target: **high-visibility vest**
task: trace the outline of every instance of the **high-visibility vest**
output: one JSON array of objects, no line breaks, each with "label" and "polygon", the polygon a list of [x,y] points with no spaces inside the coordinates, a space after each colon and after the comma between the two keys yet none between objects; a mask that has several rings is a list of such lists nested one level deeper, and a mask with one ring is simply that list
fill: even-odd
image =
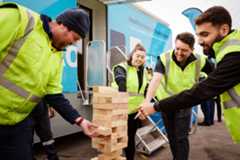
[{"label": "high-visibility vest", "polygon": [[[115,67],[119,66],[125,69],[126,73],[126,84],[127,92],[129,93],[128,108],[128,112],[129,114],[137,112],[140,104],[143,102],[144,98],[144,91],[146,87],[147,83],[146,71],[144,68],[143,81],[142,85],[139,91],[138,93],[139,84],[138,79],[137,70],[135,67],[131,66],[126,63],[121,63],[113,67],[113,71]],[[118,87],[115,81],[112,84],[113,87],[118,88]]]},{"label": "high-visibility vest", "polygon": [[62,92],[61,80],[62,66],[63,68],[62,54],[55,52],[47,33],[44,31],[42,22],[38,14],[14,3],[6,3],[0,2],[0,13],[5,15],[0,17],[0,24],[1,32],[9,32],[7,27],[3,27],[3,22],[5,26],[12,24],[11,18],[15,18],[18,17],[19,23],[15,28],[8,28],[12,31],[16,31],[15,37],[10,42],[8,37],[3,39],[7,41],[2,43],[8,43],[8,46],[4,49],[0,50],[0,98],[1,96],[0,105],[0,125],[14,125],[25,119],[30,114],[32,110],[45,94],[54,94]]},{"label": "high-visibility vest", "polygon": [[171,51],[161,54],[160,58],[162,63],[163,63],[165,70],[163,77],[160,82],[160,85],[157,91],[156,95],[159,100],[170,96],[178,93],[186,89],[190,89],[195,83],[199,81],[200,73],[206,62],[206,56],[193,53],[196,58],[197,59],[193,61],[189,64],[182,70],[175,62],[172,58],[173,52],[173,50],[169,50]]},{"label": "high-visibility vest", "polygon": [[[222,104],[224,108],[224,120],[227,127],[235,143],[240,143],[240,124],[239,126],[240,120],[240,84],[238,83],[237,85],[220,95]],[[222,40],[220,42],[214,43],[213,47],[216,57],[217,64],[218,63],[222,60],[224,56],[232,52],[240,52],[240,31],[238,30],[235,31],[231,33]]]}]

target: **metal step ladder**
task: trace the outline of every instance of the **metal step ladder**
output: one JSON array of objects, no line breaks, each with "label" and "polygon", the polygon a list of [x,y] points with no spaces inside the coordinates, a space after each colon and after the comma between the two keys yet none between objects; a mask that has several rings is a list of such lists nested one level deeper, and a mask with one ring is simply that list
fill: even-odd
[{"label": "metal step ladder", "polygon": [[158,125],[162,120],[161,118],[158,122],[154,122],[149,116],[147,118],[150,123],[147,125],[143,127],[138,129],[136,135],[136,150],[139,152],[149,155],[164,145],[168,143],[168,139],[167,138],[160,128],[159,129]]}]

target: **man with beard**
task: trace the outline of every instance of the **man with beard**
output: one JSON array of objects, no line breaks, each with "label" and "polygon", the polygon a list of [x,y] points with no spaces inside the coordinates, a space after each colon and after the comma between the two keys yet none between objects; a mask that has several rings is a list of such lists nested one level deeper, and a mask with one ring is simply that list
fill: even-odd
[{"label": "man with beard", "polygon": [[231,14],[223,7],[219,6],[215,6],[208,9],[203,13],[196,19],[196,33],[198,37],[199,43],[203,48],[205,54],[209,54],[216,58],[217,66],[214,71],[209,74],[207,78],[198,84],[191,88],[171,97],[165,99],[153,104],[149,103],[147,104],[145,103],[139,111],[142,118],[157,111],[174,111],[177,109],[181,109],[198,104],[201,102],[221,94],[221,100],[224,107],[224,118],[227,127],[232,137],[235,142],[240,143],[240,124],[239,126],[240,118],[239,120],[240,114],[240,67],[240,31],[231,29],[232,25]]},{"label": "man with beard", "polygon": [[62,93],[62,88],[61,81],[63,64],[61,51],[67,46],[85,37],[89,30],[90,26],[90,22],[88,14],[84,11],[80,9],[69,9],[59,15],[55,22],[45,15],[40,15],[24,7],[14,3],[4,2],[0,2],[0,65],[0,151],[1,159],[8,160],[32,160],[32,148],[33,122],[31,113],[35,106],[44,98],[48,104],[54,108],[63,118],[72,124],[76,124],[82,128],[84,133],[89,136],[96,136],[95,125],[83,118],[64,96]]}]

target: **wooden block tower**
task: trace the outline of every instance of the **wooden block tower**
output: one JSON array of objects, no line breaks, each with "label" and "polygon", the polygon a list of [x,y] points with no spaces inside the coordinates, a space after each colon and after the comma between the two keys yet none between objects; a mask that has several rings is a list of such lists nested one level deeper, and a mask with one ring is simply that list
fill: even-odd
[{"label": "wooden block tower", "polygon": [[102,136],[92,139],[92,147],[97,149],[99,151],[103,153],[98,156],[91,160],[125,160],[125,158],[121,157],[122,149],[126,147],[128,139],[127,134],[127,129],[128,107],[128,93],[121,93],[114,89],[110,87],[103,87],[97,86],[99,87],[93,87],[93,122],[99,126],[98,131]]}]

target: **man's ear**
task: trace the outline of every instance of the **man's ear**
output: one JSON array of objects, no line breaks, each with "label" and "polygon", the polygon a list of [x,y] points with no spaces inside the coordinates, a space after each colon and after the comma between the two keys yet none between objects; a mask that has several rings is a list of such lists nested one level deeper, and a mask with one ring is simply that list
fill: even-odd
[{"label": "man's ear", "polygon": [[224,24],[220,26],[220,34],[224,37],[230,32],[230,28],[228,24]]}]

